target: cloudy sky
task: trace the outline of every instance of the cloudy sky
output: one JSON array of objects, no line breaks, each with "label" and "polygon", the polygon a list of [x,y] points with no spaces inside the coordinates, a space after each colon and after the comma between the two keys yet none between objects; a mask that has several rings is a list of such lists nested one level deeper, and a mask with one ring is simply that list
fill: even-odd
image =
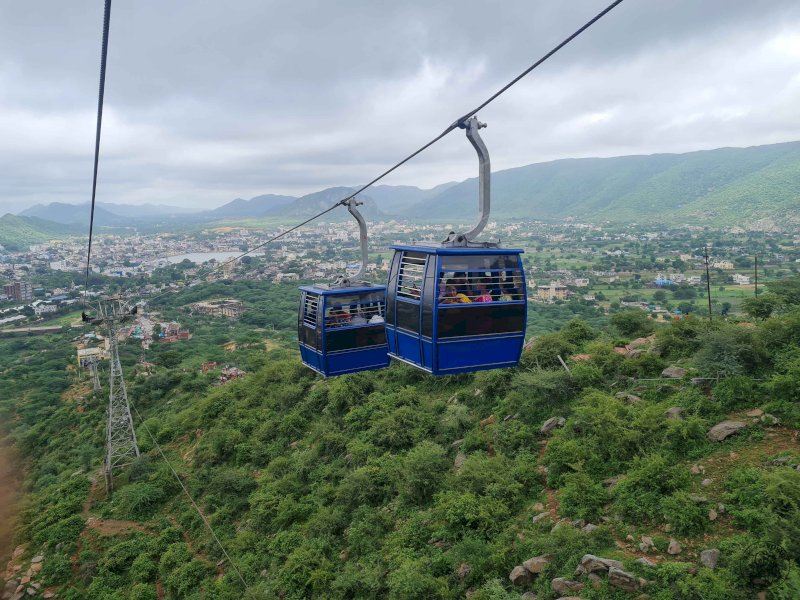
[{"label": "cloudy sky", "polygon": [[[102,201],[214,207],[234,198],[269,193],[302,194],[330,186],[362,183],[422,144],[481,101],[601,9],[610,0],[399,1],[395,0],[285,1],[114,0],[113,6],[98,198]],[[783,0],[627,0],[574,43],[479,114],[495,170],[566,157],[607,156],[755,145],[800,139],[800,1]],[[0,0],[0,213],[50,201],[85,202],[90,196],[103,0]],[[461,132],[455,132],[386,181],[427,187],[476,175],[475,154]]]}]

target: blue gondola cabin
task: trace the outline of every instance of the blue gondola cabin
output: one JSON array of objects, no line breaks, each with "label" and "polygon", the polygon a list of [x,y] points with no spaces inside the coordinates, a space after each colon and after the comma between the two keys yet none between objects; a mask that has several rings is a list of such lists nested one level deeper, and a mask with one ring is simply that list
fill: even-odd
[{"label": "blue gondola cabin", "polygon": [[326,377],[367,370],[386,368],[389,362],[385,328],[385,286],[369,285],[337,287],[320,284],[300,288],[301,294],[298,324],[298,334],[302,363]]},{"label": "blue gondola cabin", "polygon": [[527,319],[527,301],[521,249],[507,249],[492,247],[441,247],[396,245],[390,270],[387,292],[386,333],[390,356],[436,375],[452,374],[517,366],[523,348]]}]

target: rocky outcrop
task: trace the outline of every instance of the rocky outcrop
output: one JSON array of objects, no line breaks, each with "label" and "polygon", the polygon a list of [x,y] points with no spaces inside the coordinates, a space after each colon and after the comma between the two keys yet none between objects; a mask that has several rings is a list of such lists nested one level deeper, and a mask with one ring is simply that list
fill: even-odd
[{"label": "rocky outcrop", "polygon": [[559,428],[564,426],[566,421],[564,417],[553,417],[546,420],[543,424],[540,429],[540,434],[547,436],[551,434],[554,429]]},{"label": "rocky outcrop", "polygon": [[522,565],[519,565],[514,567],[509,575],[509,579],[512,583],[514,585],[520,586],[527,585],[533,581],[534,576]]},{"label": "rocky outcrop", "polygon": [[680,407],[671,407],[665,411],[664,416],[669,420],[683,420],[683,415],[684,409]]},{"label": "rocky outcrop", "polygon": [[616,560],[599,557],[591,554],[587,554],[582,557],[579,567],[583,569],[583,573],[606,572],[611,568],[616,568],[621,570],[623,566],[621,562]]},{"label": "rocky outcrop", "polygon": [[680,367],[675,366],[671,366],[664,369],[661,374],[661,377],[667,378],[680,379],[684,377],[687,373],[687,369]]},{"label": "rocky outcrop", "polygon": [[551,586],[554,591],[563,596],[569,594],[578,593],[586,586],[579,581],[569,580],[561,577],[551,580]]},{"label": "rocky outcrop", "polygon": [[640,582],[638,577],[618,568],[613,567],[609,569],[608,581],[610,586],[629,592],[636,592],[640,587]]},{"label": "rocky outcrop", "polygon": [[541,556],[534,557],[523,562],[523,566],[531,573],[535,575],[539,574],[550,564],[551,560],[550,556],[543,555]]},{"label": "rocky outcrop", "polygon": [[712,427],[707,434],[707,438],[712,441],[718,442],[722,441],[746,427],[746,423],[734,420],[726,420]]},{"label": "rocky outcrop", "polygon": [[705,566],[711,569],[716,569],[719,561],[720,555],[720,550],[714,548],[712,549],[707,549],[702,551],[700,555],[700,562]]}]

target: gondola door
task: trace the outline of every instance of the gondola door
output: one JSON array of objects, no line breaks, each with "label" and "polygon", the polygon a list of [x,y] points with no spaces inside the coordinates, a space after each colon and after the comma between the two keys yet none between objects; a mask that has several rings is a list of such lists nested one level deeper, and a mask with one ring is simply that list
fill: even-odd
[{"label": "gondola door", "polygon": [[421,338],[422,298],[426,269],[429,255],[423,252],[404,250],[397,253],[393,262],[392,275],[390,282],[391,290],[389,294],[389,318],[387,330],[390,354],[416,366],[430,369],[430,363],[426,364],[425,356],[433,354],[430,349],[424,350],[425,343]]}]

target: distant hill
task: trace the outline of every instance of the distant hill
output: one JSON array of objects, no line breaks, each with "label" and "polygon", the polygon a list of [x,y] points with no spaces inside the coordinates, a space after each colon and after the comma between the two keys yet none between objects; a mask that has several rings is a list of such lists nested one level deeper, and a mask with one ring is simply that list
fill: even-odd
[{"label": "distant hill", "polygon": [[7,214],[0,218],[0,244],[8,251],[18,251],[26,249],[32,244],[39,243],[54,239],[62,239],[71,235],[78,235],[83,231],[88,231],[79,225],[62,225],[34,217],[29,217]]},{"label": "distant hill", "polygon": [[209,217],[260,217],[269,216],[277,212],[282,208],[294,202],[298,198],[292,196],[269,194],[265,194],[247,200],[238,198],[224,205],[210,211],[206,211],[203,214]]},{"label": "distant hill", "polygon": [[429,189],[423,189],[413,186],[399,186],[379,185],[369,188],[368,195],[374,199],[379,210],[388,215],[399,215],[412,206],[427,199],[434,197],[451,187],[457,185],[457,182],[448,182]]},{"label": "distant hill", "polygon": [[[358,188],[338,187],[333,187],[321,191],[306,195],[297,199],[291,204],[280,211],[280,216],[288,218],[307,218],[330,207],[335,203],[351,194]],[[369,195],[359,195],[358,199],[364,204],[358,208],[366,220],[372,220],[381,219],[387,217],[378,208],[376,201]],[[326,215],[322,220],[329,221],[340,221],[352,218],[344,207],[339,207]]]},{"label": "distant hill", "polygon": [[[679,154],[663,154],[606,158],[565,159],[496,172],[492,174],[492,218],[503,219],[526,218],[553,220],[569,217],[594,221],[687,223],[692,222],[722,224],[752,223],[758,221],[800,221],[800,141],[747,148],[728,148]],[[410,217],[423,214],[430,218],[452,218],[477,213],[477,179],[473,178],[450,187],[439,194],[405,209],[404,214]]]},{"label": "distant hill", "polygon": [[[95,209],[95,225],[118,227],[130,225],[132,220],[137,221],[157,220],[195,212],[194,209],[189,209],[164,205],[142,204],[144,205],[116,204],[97,202]],[[21,212],[19,216],[34,217],[61,224],[81,224],[88,227],[90,215],[90,203],[72,204],[57,202],[46,204],[38,204]]]},{"label": "distant hill", "polygon": [[[727,148],[678,154],[661,154],[598,158],[562,159],[492,173],[492,218],[500,220],[523,219],[560,220],[571,217],[592,222],[651,223],[679,224],[688,223],[723,225],[745,224],[766,226],[800,222],[800,141],[745,148]],[[186,225],[225,219],[277,217],[283,219],[307,218],[353,192],[357,187],[333,187],[297,198],[285,195],[265,194],[247,200],[239,198],[217,208],[199,212],[163,205],[121,205],[101,203],[96,207],[95,224],[100,227],[129,227],[133,225],[156,230],[174,230]],[[410,186],[376,185],[359,198],[365,202],[362,212],[369,220],[398,216],[414,219],[477,219],[477,179],[473,178],[459,183],[445,183],[428,190]],[[54,223],[88,226],[89,204],[74,205],[57,202],[28,208],[20,216],[43,218]],[[346,217],[337,210],[325,219],[340,220]]]},{"label": "distant hill", "polygon": [[[55,223],[68,225],[77,224],[88,226],[90,218],[90,203],[77,204],[54,202],[45,205],[39,204],[25,210],[18,215],[25,217],[33,217]],[[111,212],[99,204],[95,208],[95,225],[102,226],[124,225],[130,223],[130,217],[123,216]]]}]

